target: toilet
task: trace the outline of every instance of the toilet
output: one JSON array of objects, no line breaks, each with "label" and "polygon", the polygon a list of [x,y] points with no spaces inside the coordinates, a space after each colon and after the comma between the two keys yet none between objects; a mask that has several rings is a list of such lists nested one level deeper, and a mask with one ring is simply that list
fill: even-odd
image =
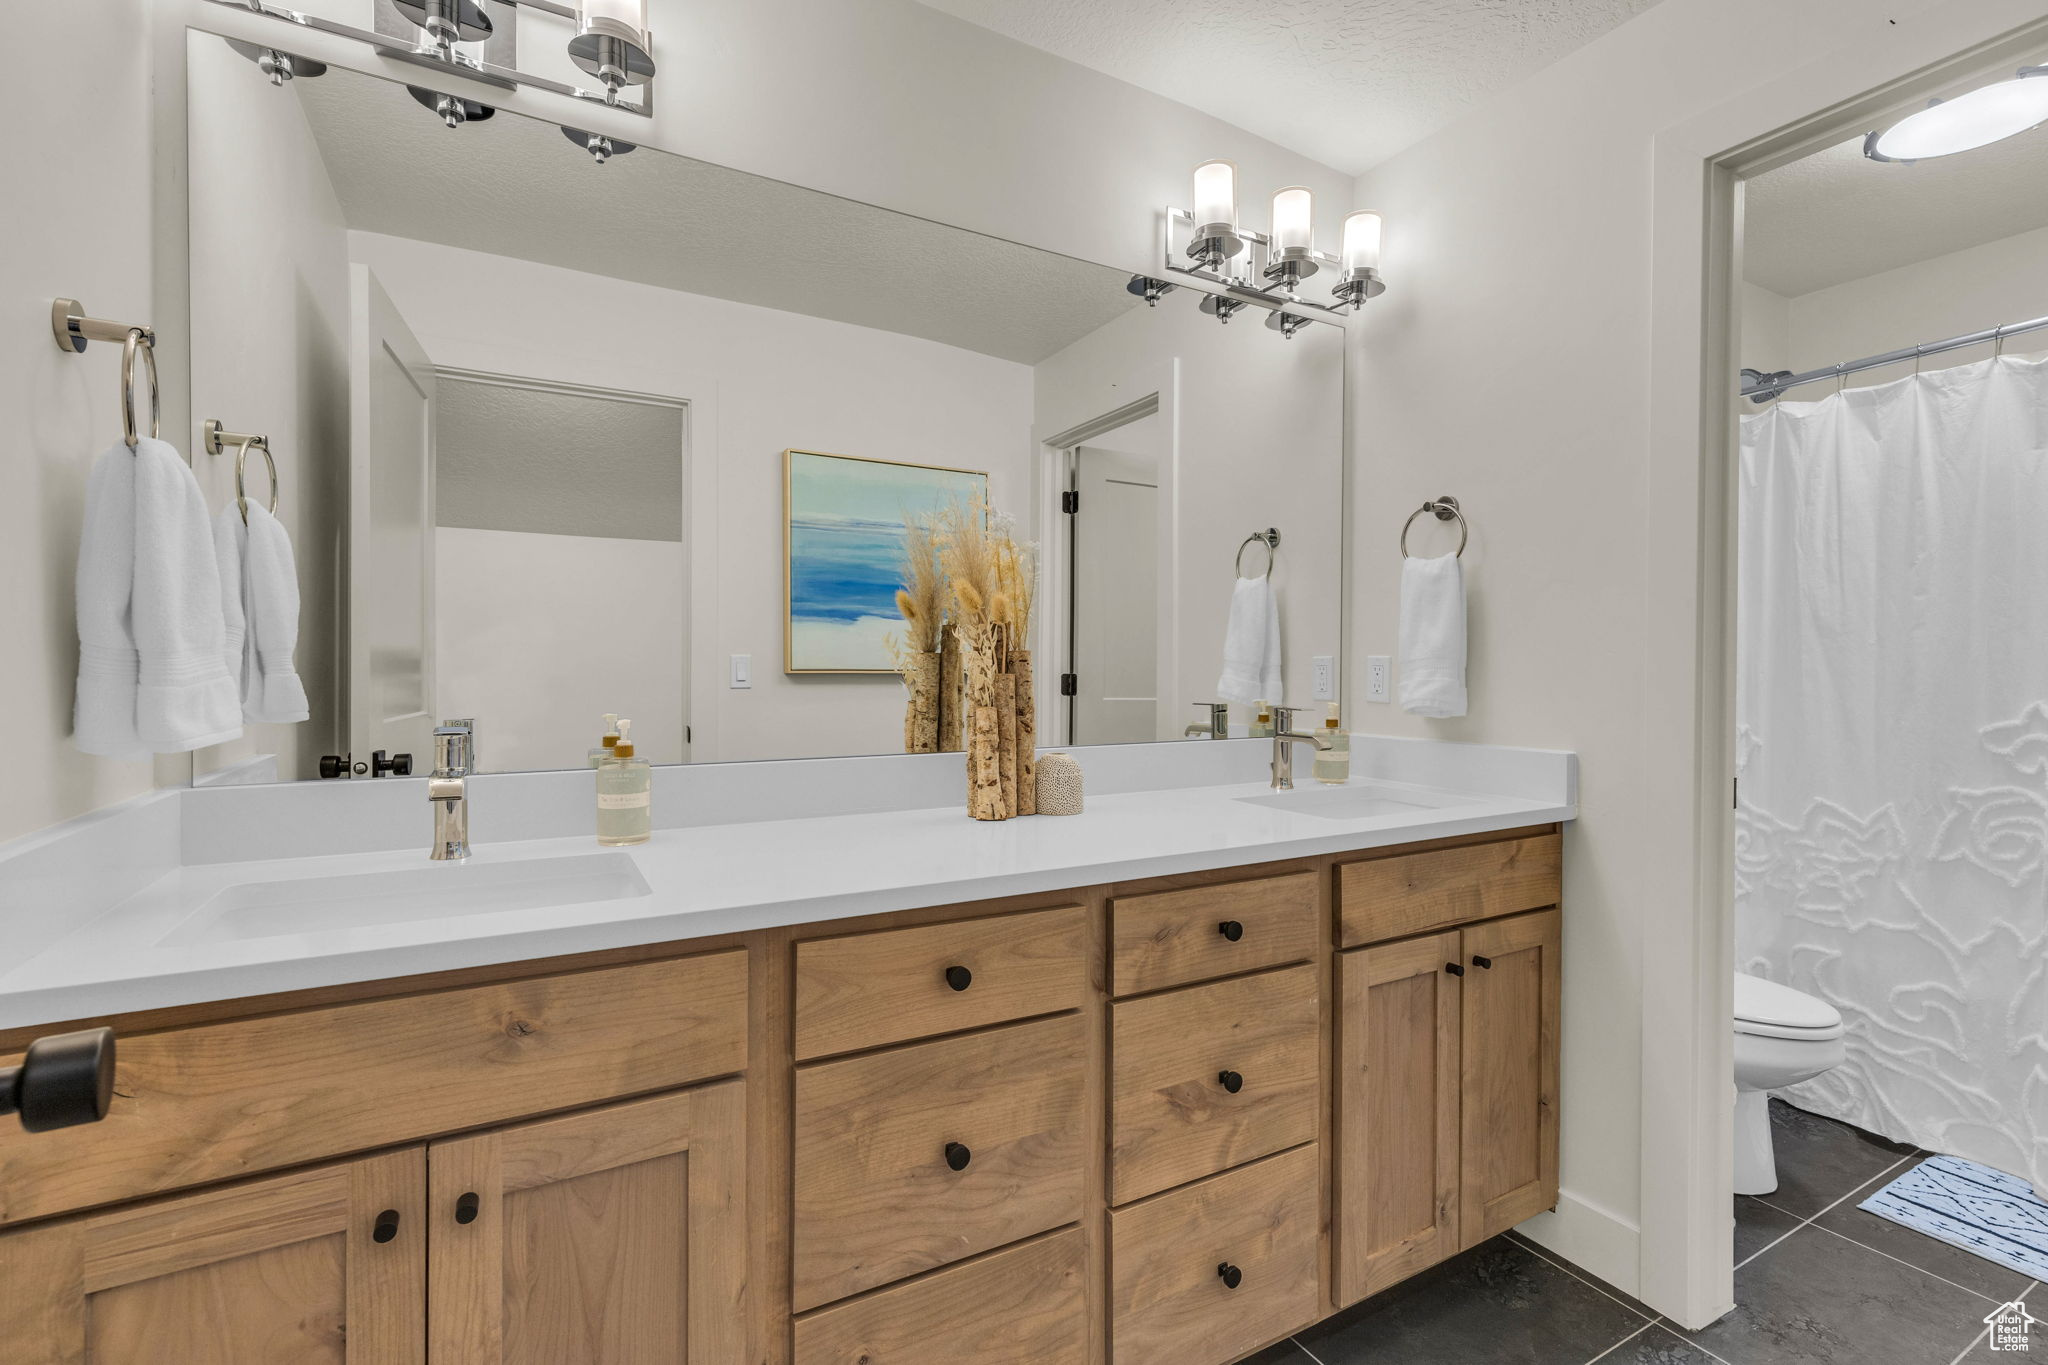
[{"label": "toilet", "polygon": [[1737,1093],[1734,1120],[1734,1187],[1736,1194],[1765,1195],[1778,1188],[1768,1107],[1769,1091],[1808,1080],[1840,1064],[1845,1059],[1844,1026],[1840,1013],[1825,1001],[1760,977],[1739,973],[1734,974],[1734,1076]]}]

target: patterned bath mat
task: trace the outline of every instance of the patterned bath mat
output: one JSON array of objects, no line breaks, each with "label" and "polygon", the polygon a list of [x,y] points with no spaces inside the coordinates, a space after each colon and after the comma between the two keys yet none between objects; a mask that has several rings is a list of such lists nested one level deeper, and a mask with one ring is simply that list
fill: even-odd
[{"label": "patterned bath mat", "polygon": [[2048,1279],[2048,1204],[2036,1197],[2027,1182],[1987,1166],[1949,1156],[1934,1156],[1909,1171],[1860,1204],[1860,1208],[1960,1248],[2034,1279]]}]

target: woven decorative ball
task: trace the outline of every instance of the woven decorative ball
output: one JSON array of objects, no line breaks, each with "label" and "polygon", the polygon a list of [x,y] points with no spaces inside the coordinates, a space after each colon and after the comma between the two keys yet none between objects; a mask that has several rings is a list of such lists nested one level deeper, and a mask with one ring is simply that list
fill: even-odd
[{"label": "woven decorative ball", "polygon": [[1076,815],[1083,811],[1083,777],[1080,764],[1071,754],[1054,752],[1040,755],[1037,760],[1037,813],[1043,815]]}]

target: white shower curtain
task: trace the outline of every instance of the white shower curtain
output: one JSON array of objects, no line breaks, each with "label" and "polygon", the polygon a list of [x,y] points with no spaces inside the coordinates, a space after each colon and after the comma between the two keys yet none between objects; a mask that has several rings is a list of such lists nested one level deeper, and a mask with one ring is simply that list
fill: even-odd
[{"label": "white shower curtain", "polygon": [[2003,358],[1745,415],[1741,422],[1736,965],[1830,1001],[1847,1019],[1847,1064],[1788,1093],[1796,1104],[1926,1148],[1984,1162],[2048,1189],[2048,361]]}]

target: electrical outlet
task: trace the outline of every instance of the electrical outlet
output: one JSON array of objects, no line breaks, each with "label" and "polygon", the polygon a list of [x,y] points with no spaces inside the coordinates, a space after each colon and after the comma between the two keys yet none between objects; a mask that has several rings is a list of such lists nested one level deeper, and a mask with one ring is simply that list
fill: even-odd
[{"label": "electrical outlet", "polygon": [[1377,703],[1386,703],[1390,702],[1391,656],[1367,656],[1366,668],[1365,701]]},{"label": "electrical outlet", "polygon": [[751,656],[747,654],[732,654],[730,658],[730,689],[749,689],[751,685]]},{"label": "electrical outlet", "polygon": [[1312,660],[1313,699],[1320,701],[1336,701],[1335,678],[1335,661],[1333,656],[1314,656]]}]

